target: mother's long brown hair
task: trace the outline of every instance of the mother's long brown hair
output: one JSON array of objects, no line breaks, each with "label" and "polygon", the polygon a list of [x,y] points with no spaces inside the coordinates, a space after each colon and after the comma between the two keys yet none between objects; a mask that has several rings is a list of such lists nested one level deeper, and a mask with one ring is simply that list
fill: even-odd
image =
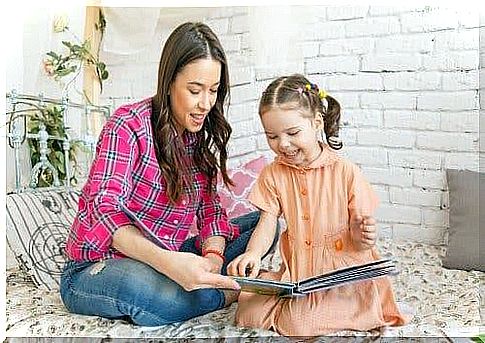
[{"label": "mother's long brown hair", "polygon": [[178,200],[184,189],[192,189],[190,171],[185,162],[183,145],[175,134],[175,123],[170,105],[169,88],[179,72],[188,64],[202,58],[211,58],[221,63],[221,75],[216,101],[205,120],[202,128],[197,134],[197,141],[194,156],[195,163],[209,179],[209,187],[211,191],[216,179],[218,170],[221,171],[223,180],[226,185],[233,184],[227,173],[226,165],[227,159],[227,150],[226,146],[232,131],[231,127],[224,117],[224,107],[226,99],[229,95],[229,75],[226,56],[218,38],[208,26],[202,23],[195,23],[187,22],[176,28],[168,38],[164,46],[161,57],[159,67],[157,93],[153,98],[151,122],[153,127],[155,152],[162,174],[166,180],[168,196],[173,203]]}]

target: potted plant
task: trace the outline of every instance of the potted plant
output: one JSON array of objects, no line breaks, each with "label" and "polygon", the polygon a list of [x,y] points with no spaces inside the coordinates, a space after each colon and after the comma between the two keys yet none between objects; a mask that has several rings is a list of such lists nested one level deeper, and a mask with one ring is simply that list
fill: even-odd
[{"label": "potted plant", "polygon": [[[63,141],[68,138],[65,125],[64,125],[62,109],[58,106],[49,106],[43,111],[36,111],[30,115],[28,126],[29,133],[34,134],[38,134],[42,126],[44,126],[51,139],[47,140],[47,146],[48,150],[47,157],[49,161],[57,172],[58,178],[62,185],[67,177]],[[71,172],[70,181],[71,185],[76,185],[79,172],[78,156],[79,152],[90,152],[81,140],[69,140],[70,145],[68,152]],[[30,152],[30,158],[32,166],[34,166],[41,161],[40,143],[38,139],[29,139],[28,141]],[[39,175],[37,187],[46,187],[53,186],[54,177],[52,172],[48,169],[43,169]]]},{"label": "potted plant", "polygon": [[[67,18],[63,16],[54,19],[54,33],[69,32],[75,41],[62,41],[63,46],[67,48],[67,52],[60,53],[52,51],[47,52],[42,64],[47,75],[63,85],[63,97],[67,95],[70,86],[79,75],[83,66],[94,67],[94,71],[102,93],[103,83],[109,76],[105,63],[99,59],[99,50],[106,23],[102,10],[99,9],[97,22],[94,28],[101,33],[101,38],[97,47],[93,49],[89,39],[82,41],[73,33],[69,30]],[[50,137],[47,143],[48,150],[47,159],[57,172],[59,180],[63,184],[67,176],[63,143],[70,138],[66,131],[70,128],[64,126],[63,107],[59,106],[50,106],[42,110],[37,111],[29,116],[28,131],[32,134],[38,134],[44,126]],[[80,140],[69,140],[70,145],[68,154],[70,163],[70,184],[76,185],[79,172],[78,153],[82,151],[89,152],[88,148],[84,146],[84,142]],[[29,139],[30,157],[33,168],[41,160],[41,148],[39,138]],[[54,176],[50,168],[42,168],[37,181],[37,187],[53,186]],[[86,103],[93,104],[83,91],[82,96]],[[66,84],[61,81],[68,75],[72,75]]]}]

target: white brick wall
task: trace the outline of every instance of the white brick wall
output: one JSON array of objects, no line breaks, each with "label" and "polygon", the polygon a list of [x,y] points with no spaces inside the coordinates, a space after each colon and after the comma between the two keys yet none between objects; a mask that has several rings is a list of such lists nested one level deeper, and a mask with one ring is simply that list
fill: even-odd
[{"label": "white brick wall", "polygon": [[480,114],[479,132],[481,133],[480,138],[479,156],[480,166],[480,171],[485,171],[485,143],[484,139],[485,127],[485,119],[484,115],[485,103],[485,44],[485,15],[482,11],[480,14],[479,23],[480,24],[479,35],[480,55],[479,60],[480,66],[479,79],[480,89],[479,87],[480,103],[480,109],[479,116]]},{"label": "white brick wall", "polygon": [[[234,132],[230,145],[230,166],[245,162],[262,154],[271,155],[257,115],[257,102],[263,88],[281,72],[302,72],[340,101],[343,109],[341,135],[346,146],[341,153],[359,165],[381,199],[381,205],[376,214],[383,236],[444,245],[448,223],[448,202],[445,172],[447,168],[479,170],[479,92],[483,96],[484,89],[485,39],[479,40],[480,26],[478,15],[474,10],[462,10],[426,6],[414,7],[352,6],[309,6],[300,9],[301,17],[291,18],[300,21],[298,39],[289,42],[293,48],[301,50],[302,59],[287,65],[261,66],[255,65],[253,39],[251,35],[251,10],[246,7],[217,8],[205,21],[217,32],[228,55],[231,78],[231,105],[227,115]],[[135,98],[153,94],[156,80],[158,55],[169,31],[159,22],[160,33],[150,50],[135,57],[105,55],[112,77],[106,84],[104,98],[126,96]],[[190,8],[186,18],[190,21]]]}]

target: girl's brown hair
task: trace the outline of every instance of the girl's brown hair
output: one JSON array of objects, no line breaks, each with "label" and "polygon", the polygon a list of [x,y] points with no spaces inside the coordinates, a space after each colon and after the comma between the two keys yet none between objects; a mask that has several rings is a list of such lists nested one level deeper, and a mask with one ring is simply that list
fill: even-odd
[{"label": "girl's brown hair", "polygon": [[221,76],[216,101],[205,120],[202,128],[197,134],[197,141],[194,156],[195,165],[205,173],[209,179],[210,191],[214,188],[218,170],[221,171],[223,180],[226,185],[234,185],[227,173],[226,163],[228,155],[226,146],[232,131],[231,127],[224,117],[224,107],[226,99],[229,95],[229,75],[226,56],[221,44],[214,32],[206,24],[187,22],[176,28],[167,39],[162,52],[159,67],[157,92],[153,99],[151,122],[154,134],[154,142],[156,155],[162,174],[166,180],[168,194],[171,201],[175,202],[181,195],[184,189],[193,190],[189,167],[184,156],[184,147],[180,137],[176,137],[175,123],[170,105],[169,88],[179,72],[188,64],[198,59],[211,58],[221,63]]},{"label": "girl's brown hair", "polygon": [[336,150],[341,149],[343,145],[339,138],[339,125],[341,113],[341,107],[337,100],[327,94],[324,98],[328,104],[324,106],[323,101],[320,97],[320,91],[316,85],[311,83],[307,78],[300,74],[294,74],[292,75],[279,77],[270,84],[263,93],[259,105],[259,115],[261,116],[266,112],[275,107],[286,109],[302,109],[306,110],[314,115],[321,113],[324,119],[324,130],[326,140],[330,147]]}]

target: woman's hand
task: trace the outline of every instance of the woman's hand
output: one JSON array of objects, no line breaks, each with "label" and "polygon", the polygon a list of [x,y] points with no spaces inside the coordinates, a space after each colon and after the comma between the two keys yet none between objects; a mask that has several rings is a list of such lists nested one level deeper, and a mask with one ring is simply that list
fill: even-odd
[{"label": "woman's hand", "polygon": [[256,277],[259,273],[260,268],[261,264],[261,259],[260,255],[255,252],[249,250],[242,254],[237,257],[228,265],[227,270],[228,275],[241,276]]},{"label": "woman's hand", "polygon": [[190,253],[165,250],[159,247],[142,235],[140,231],[132,225],[127,225],[116,230],[113,236],[112,246],[125,255],[145,263],[176,282],[187,291],[203,288],[223,288],[239,290],[240,286],[231,278],[220,274],[218,262],[215,262],[208,258],[203,257]]},{"label": "woman's hand", "polygon": [[164,265],[163,272],[161,269],[160,271],[176,282],[186,290],[190,291],[202,288],[222,288],[239,290],[240,286],[233,280],[229,277],[219,274],[222,264],[222,260],[220,265],[210,257],[202,257],[191,253],[183,252],[175,252],[174,256],[171,259],[170,263]]},{"label": "woman's hand", "polygon": [[217,252],[223,253],[225,249],[226,241],[224,237],[220,236],[211,236],[206,239],[202,245],[202,255],[211,262],[213,267],[211,270],[212,272],[220,274],[224,261],[223,257],[219,256]]},{"label": "woman's hand", "polygon": [[370,249],[375,246],[377,236],[376,221],[372,216],[366,216],[356,215],[351,218],[350,225],[351,237],[353,245],[359,250],[365,250]]},{"label": "woman's hand", "polygon": [[224,261],[222,259],[219,255],[212,253],[207,253],[204,257],[209,260],[209,261],[211,264],[211,272],[220,274],[223,264]]}]

